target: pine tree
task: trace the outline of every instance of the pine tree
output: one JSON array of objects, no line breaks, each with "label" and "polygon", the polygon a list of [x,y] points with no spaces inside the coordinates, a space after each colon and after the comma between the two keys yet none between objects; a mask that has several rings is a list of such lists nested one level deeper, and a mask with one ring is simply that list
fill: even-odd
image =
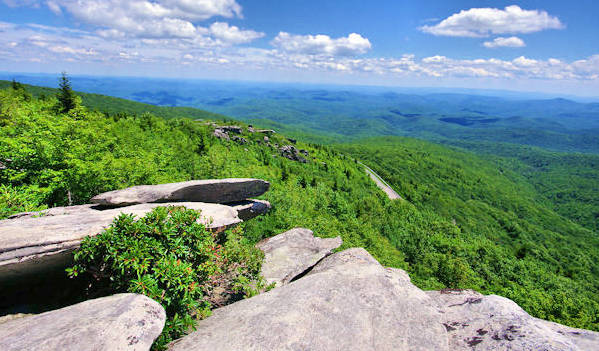
[{"label": "pine tree", "polygon": [[23,86],[19,82],[14,79],[12,81],[12,89],[16,91],[24,89],[23,88]]},{"label": "pine tree", "polygon": [[62,72],[62,75],[59,81],[59,92],[57,97],[60,105],[60,112],[65,113],[69,112],[71,110],[76,107],[76,96],[73,91],[71,87],[71,83],[66,73],[67,72]]}]

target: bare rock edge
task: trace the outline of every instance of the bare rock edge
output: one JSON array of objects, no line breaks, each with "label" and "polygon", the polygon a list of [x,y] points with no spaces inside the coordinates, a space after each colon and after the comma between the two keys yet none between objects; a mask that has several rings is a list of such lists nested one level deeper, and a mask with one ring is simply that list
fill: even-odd
[{"label": "bare rock edge", "polygon": [[270,183],[261,179],[241,178],[195,180],[183,182],[154,185],[144,185],[136,186],[120,190],[111,191],[94,196],[90,201],[95,204],[112,207],[119,207],[143,203],[171,202],[182,201],[214,203],[227,203],[243,201],[249,198],[259,196],[263,194],[269,189]]},{"label": "bare rock edge", "polygon": [[[532,317],[511,300],[493,295],[486,296],[469,290],[422,291],[411,283],[408,274],[403,270],[383,267],[364,249],[356,247],[330,255],[330,250],[338,246],[337,239],[324,239],[314,238],[311,231],[300,227],[260,242],[258,246],[266,252],[263,273],[270,281],[277,282],[278,287],[268,292],[215,310],[212,316],[199,322],[197,330],[169,345],[170,351],[198,350],[532,350],[599,350],[599,333],[572,328]],[[306,267],[308,262],[315,262],[314,266]]]},{"label": "bare rock edge", "polygon": [[165,323],[166,317],[164,309],[156,302],[146,296],[134,294],[118,294],[111,296],[90,300],[71,306],[37,315],[13,319],[0,324],[0,350],[10,351],[25,350],[54,350],[69,351],[92,350],[149,350],[153,342],[161,333]]}]

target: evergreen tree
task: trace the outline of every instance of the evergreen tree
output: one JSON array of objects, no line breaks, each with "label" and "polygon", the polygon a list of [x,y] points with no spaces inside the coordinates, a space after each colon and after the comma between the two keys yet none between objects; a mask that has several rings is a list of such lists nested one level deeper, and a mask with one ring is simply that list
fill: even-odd
[{"label": "evergreen tree", "polygon": [[59,102],[60,112],[65,113],[69,112],[71,110],[76,107],[76,96],[72,89],[70,80],[67,75],[66,72],[62,72],[62,75],[59,81],[59,92],[57,97]]},{"label": "evergreen tree", "polygon": [[14,79],[12,81],[12,89],[16,91],[24,89],[23,88],[23,86],[19,82]]}]

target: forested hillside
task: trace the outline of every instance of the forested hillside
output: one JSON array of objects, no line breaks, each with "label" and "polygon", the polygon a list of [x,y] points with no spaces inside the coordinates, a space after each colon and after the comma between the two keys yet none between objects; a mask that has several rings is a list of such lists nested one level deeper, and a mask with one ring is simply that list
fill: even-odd
[{"label": "forested hillside", "polygon": [[[599,239],[596,233],[584,227],[588,222],[584,220],[579,224],[564,217],[576,218],[569,210],[586,214],[585,206],[579,211],[571,201],[568,206],[553,201],[549,194],[553,189],[543,192],[544,187],[556,188],[565,183],[561,177],[554,181],[551,175],[535,176],[529,172],[527,177],[511,170],[510,158],[491,161],[471,153],[408,138],[374,138],[359,143],[339,146],[344,152],[360,159],[384,178],[406,199],[421,211],[430,211],[455,224],[455,234],[440,238],[430,237],[418,238],[420,251],[405,258],[408,262],[416,265],[416,277],[426,276],[426,266],[418,263],[440,254],[447,260],[455,260],[463,265],[460,287],[468,287],[509,297],[540,318],[567,320],[571,323],[597,327],[598,318],[599,266]],[[584,173],[584,167],[568,171]],[[520,163],[515,171],[526,165]],[[554,164],[553,172],[560,174]],[[565,215],[554,212],[554,208]]]},{"label": "forested hillside", "polygon": [[447,144],[458,146],[472,151],[494,161],[499,169],[509,169],[527,179],[541,197],[539,201],[547,200],[555,211],[581,225],[596,232],[599,230],[599,156],[594,154],[552,152],[540,148],[503,143],[478,143],[458,141],[452,141]]},{"label": "forested hillside", "polygon": [[[498,170],[496,164],[469,153],[410,139],[374,139],[359,145],[330,146],[298,142],[294,146],[307,152],[305,164],[281,156],[280,147],[294,142],[276,132],[266,141],[263,134],[250,132],[245,124],[234,122],[244,130],[239,139],[224,140],[214,137],[214,126],[208,122],[182,118],[163,119],[141,111],[155,108],[144,104],[135,105],[135,115],[126,109],[106,114],[78,105],[67,113],[61,113],[58,102],[52,93],[40,98],[31,97],[25,90],[8,88],[0,92],[0,216],[47,206],[85,203],[96,193],[141,184],[153,184],[205,178],[238,177],[260,178],[271,182],[271,190],[263,196],[274,206],[269,214],[244,223],[245,236],[253,242],[297,226],[308,227],[322,237],[342,236],[345,247],[363,246],[385,265],[407,269],[416,285],[426,289],[455,288],[474,288],[487,293],[496,293],[513,299],[533,315],[574,326],[599,330],[599,242],[592,232],[556,213],[548,200],[541,202],[538,190],[521,175],[508,169]],[[390,201],[367,176],[354,157],[358,158],[376,171],[408,201]],[[102,110],[102,100],[109,106],[116,100],[97,96],[97,110]]]},{"label": "forested hillside", "polygon": [[[110,96],[80,92],[76,94],[81,97],[82,103],[88,110],[102,112],[106,114],[122,114],[139,115],[147,112],[166,119],[173,118],[181,118],[185,117],[190,118],[209,118],[215,120],[223,120],[224,116],[196,108],[160,106],[146,104],[114,97]],[[56,95],[58,89],[18,83],[21,87],[34,97],[43,100],[50,98]],[[12,86],[13,82],[0,80],[0,89],[5,89]]]}]

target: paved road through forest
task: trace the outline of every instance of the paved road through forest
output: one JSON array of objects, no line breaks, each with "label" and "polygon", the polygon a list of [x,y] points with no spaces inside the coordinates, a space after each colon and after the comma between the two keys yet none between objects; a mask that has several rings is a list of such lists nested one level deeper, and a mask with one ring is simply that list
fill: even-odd
[{"label": "paved road through forest", "polygon": [[360,162],[361,165],[365,167],[366,173],[368,173],[370,177],[374,180],[378,187],[382,190],[388,195],[389,199],[393,200],[397,199],[401,199],[401,196],[395,191],[375,172],[367,166]]}]

